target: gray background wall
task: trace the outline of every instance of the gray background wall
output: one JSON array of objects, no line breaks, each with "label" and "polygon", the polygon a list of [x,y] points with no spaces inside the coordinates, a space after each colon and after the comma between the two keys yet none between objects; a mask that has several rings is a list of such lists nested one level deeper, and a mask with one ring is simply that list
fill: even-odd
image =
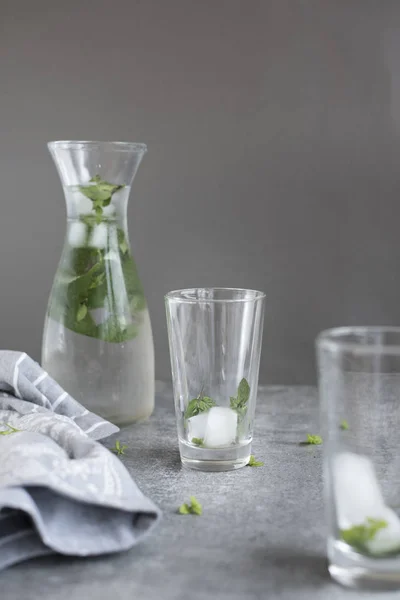
[{"label": "gray background wall", "polygon": [[198,285],[240,286],[264,289],[268,293],[261,381],[306,383],[314,380],[314,336],[323,328],[341,324],[400,324],[400,4],[395,0],[114,0],[110,1],[2,0],[0,4],[0,320],[0,346],[25,350],[39,360],[41,332],[48,294],[62,249],[65,222],[64,201],[57,175],[45,145],[51,139],[113,139],[146,142],[150,148],[136,179],[129,210],[131,240],[147,294],[154,326],[158,378],[170,377],[163,295],[169,289]]}]

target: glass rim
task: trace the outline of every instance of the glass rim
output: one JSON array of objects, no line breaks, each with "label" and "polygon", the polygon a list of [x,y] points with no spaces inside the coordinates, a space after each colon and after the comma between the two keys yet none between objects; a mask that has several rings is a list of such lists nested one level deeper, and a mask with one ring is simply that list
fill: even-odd
[{"label": "glass rim", "polygon": [[[258,290],[242,288],[216,287],[195,287],[191,288],[185,288],[171,291],[164,295],[165,301],[172,301],[189,304],[214,303],[235,303],[254,302],[265,299],[266,295],[264,292]],[[253,296],[249,298],[212,298],[204,297],[206,298],[185,297],[183,293],[192,294],[200,291],[207,292],[213,291],[232,292],[250,292]]]},{"label": "glass rim", "polygon": [[[355,354],[366,355],[386,354],[391,355],[400,355],[400,326],[345,326],[327,329],[319,333],[316,339],[316,344],[317,348],[327,350],[331,352],[340,351],[344,351],[351,352]],[[365,336],[370,335],[378,335],[380,334],[398,334],[398,341],[395,343],[374,341],[370,342],[365,341]],[[347,340],[351,336],[359,336],[360,340]]]},{"label": "glass rim", "polygon": [[115,150],[121,152],[141,152],[143,153],[147,152],[147,145],[143,143],[116,141],[102,141],[80,140],[55,140],[47,143],[47,145],[50,150],[59,148],[69,150],[80,150],[85,149],[89,150],[94,149],[106,148],[110,150]]}]

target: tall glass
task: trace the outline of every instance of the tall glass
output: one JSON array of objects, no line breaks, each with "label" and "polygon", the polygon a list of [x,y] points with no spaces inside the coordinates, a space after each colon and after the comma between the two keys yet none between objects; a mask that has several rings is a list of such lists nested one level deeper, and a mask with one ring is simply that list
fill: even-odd
[{"label": "tall glass", "polygon": [[222,471],[235,469],[246,465],[250,458],[263,328],[264,293],[252,290],[217,288],[197,288],[170,292],[165,296],[175,403],[181,460],[184,466],[194,469],[209,471]]},{"label": "tall glass", "polygon": [[400,588],[400,328],[380,327],[336,328],[322,333],[317,339],[320,397],[325,459],[325,498],[328,527],[328,560],[330,575],[342,584],[353,587],[380,588]]},{"label": "tall glass", "polygon": [[127,207],[132,183],[140,163],[146,151],[146,145],[126,142],[60,141],[49,143],[49,148],[59,173],[65,196],[67,213],[67,224],[63,250],[50,295],[43,333],[42,366],[74,397],[90,410],[119,425],[124,425],[149,416],[154,408],[154,352],[151,325],[145,297],[131,249],[127,225]]}]

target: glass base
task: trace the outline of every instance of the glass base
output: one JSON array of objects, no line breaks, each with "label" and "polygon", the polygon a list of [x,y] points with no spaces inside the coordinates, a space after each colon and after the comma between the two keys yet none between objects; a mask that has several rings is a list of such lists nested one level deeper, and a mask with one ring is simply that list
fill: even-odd
[{"label": "glass base", "polygon": [[352,551],[347,545],[338,540],[330,540],[328,543],[328,550],[329,572],[332,578],[342,585],[351,588],[375,591],[387,591],[400,589],[400,556],[383,558],[371,558]]},{"label": "glass base", "polygon": [[235,470],[247,465],[250,459],[251,449],[251,440],[244,444],[223,448],[213,449],[196,447],[184,441],[179,441],[181,459],[182,465],[186,468],[202,471],[211,472],[218,472]]}]

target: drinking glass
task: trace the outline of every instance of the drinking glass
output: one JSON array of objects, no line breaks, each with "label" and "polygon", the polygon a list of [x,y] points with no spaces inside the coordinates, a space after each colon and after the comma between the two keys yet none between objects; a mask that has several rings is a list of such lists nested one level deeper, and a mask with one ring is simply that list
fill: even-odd
[{"label": "drinking glass", "polygon": [[325,471],[325,499],[328,528],[327,546],[330,575],[342,584],[353,587],[386,589],[400,588],[400,327],[355,327],[333,329],[320,334],[316,341],[319,372],[319,383]]},{"label": "drinking glass", "polygon": [[246,465],[250,458],[262,339],[265,293],[253,290],[218,288],[194,288],[170,292],[165,296],[175,404],[180,452],[183,465],[189,468],[206,471],[222,471],[236,469]]}]

